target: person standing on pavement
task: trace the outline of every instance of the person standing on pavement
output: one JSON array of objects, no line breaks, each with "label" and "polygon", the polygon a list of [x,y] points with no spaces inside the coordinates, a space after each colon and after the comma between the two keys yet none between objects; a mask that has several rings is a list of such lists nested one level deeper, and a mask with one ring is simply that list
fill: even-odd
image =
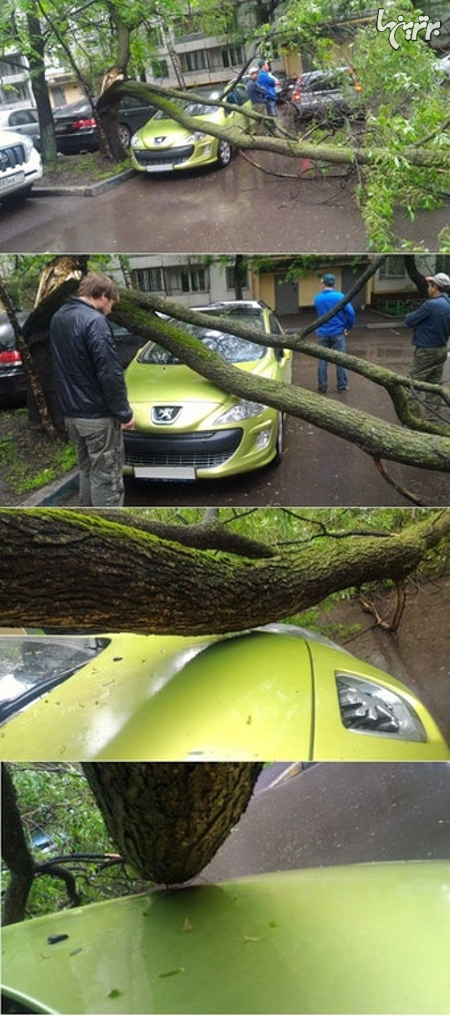
[{"label": "person standing on pavement", "polygon": [[[442,382],[444,366],[447,356],[447,343],[450,336],[450,278],[446,273],[440,272],[433,276],[426,277],[428,288],[428,298],[416,309],[405,316],[405,326],[413,328],[412,342],[414,347],[413,361],[410,371],[410,378],[437,384]],[[425,393],[424,410],[425,418],[431,421],[436,421],[441,405],[439,394]],[[421,416],[421,411],[417,396],[409,397],[409,406],[414,415]]]},{"label": "person standing on pavement", "polygon": [[123,371],[118,355],[112,328],[107,318],[120,297],[114,281],[103,275],[89,272],[81,281],[77,295],[70,297],[53,316],[50,327],[50,341],[57,394],[67,431],[75,446],[80,474],[79,503],[84,506],[122,506],[124,497],[123,466],[123,430],[134,426],[133,412],[128,401]]},{"label": "person standing on pavement", "polygon": [[[341,352],[346,352],[346,341],[347,333],[353,328],[356,318],[356,313],[351,303],[347,302],[342,308],[325,323],[317,328],[318,345]],[[344,298],[344,294],[335,288],[335,278],[334,274],[326,273],[322,279],[322,290],[314,298],[315,309],[319,318],[330,312]],[[318,366],[318,392],[326,393],[327,385],[328,361],[320,359]],[[348,390],[347,370],[342,366],[336,365],[337,388],[338,392],[344,392]]]},{"label": "person standing on pavement", "polygon": [[[251,103],[252,111],[261,115],[266,112],[266,104],[267,94],[266,89],[261,86],[258,82],[258,67],[251,67],[246,85],[247,93]],[[251,134],[257,134],[262,132],[263,126],[258,120],[251,120],[249,129]]]},{"label": "person standing on pavement", "polygon": [[277,117],[276,96],[276,89],[277,79],[271,72],[268,60],[260,60],[258,64],[258,72],[257,81],[258,85],[264,88],[266,92],[266,98],[265,102],[267,113],[273,117]]}]

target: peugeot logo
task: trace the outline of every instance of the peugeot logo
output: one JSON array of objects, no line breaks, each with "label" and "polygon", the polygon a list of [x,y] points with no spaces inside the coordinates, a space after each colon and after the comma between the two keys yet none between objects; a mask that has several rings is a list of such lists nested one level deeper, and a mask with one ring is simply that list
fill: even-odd
[{"label": "peugeot logo", "polygon": [[155,145],[162,145],[167,140],[166,136],[158,136],[154,138],[154,141]]},{"label": "peugeot logo", "polygon": [[157,406],[152,408],[151,417],[153,423],[160,425],[168,425],[174,422],[181,412],[181,406]]}]

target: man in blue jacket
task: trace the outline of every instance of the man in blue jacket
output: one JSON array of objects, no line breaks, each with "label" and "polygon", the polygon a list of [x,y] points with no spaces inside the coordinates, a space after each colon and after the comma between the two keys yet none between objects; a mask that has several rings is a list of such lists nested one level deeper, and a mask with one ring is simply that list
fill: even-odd
[{"label": "man in blue jacket", "polygon": [[128,401],[123,372],[118,356],[113,332],[107,318],[119,297],[117,286],[106,276],[90,273],[81,280],[77,295],[69,298],[53,316],[50,327],[50,339],[57,395],[68,433],[75,446],[80,474],[79,502],[85,506],[122,506],[124,497],[123,470],[123,430],[134,426],[133,412]]},{"label": "man in blue jacket", "polygon": [[261,59],[258,63],[258,74],[257,81],[258,85],[265,89],[266,95],[266,108],[269,115],[273,117],[277,117],[276,96],[276,89],[277,79],[271,72],[269,62]]},{"label": "man in blue jacket", "polygon": [[[325,323],[317,328],[318,345],[341,352],[346,352],[346,335],[352,328],[356,319],[356,313],[351,303],[347,302],[342,308]],[[322,279],[322,291],[315,296],[314,305],[319,318],[330,312],[344,298],[344,294],[335,288],[335,278],[334,274],[326,273]],[[319,359],[318,370],[318,390],[324,394],[327,390],[327,381],[328,361]],[[338,392],[348,391],[347,372],[342,365],[336,365],[337,388]]]},{"label": "man in blue jacket", "polygon": [[[413,362],[410,372],[411,378],[437,384],[442,382],[444,366],[447,356],[447,343],[450,336],[450,277],[445,273],[441,272],[426,278],[428,286],[428,297],[417,309],[406,316],[405,325],[414,328],[412,340],[414,347]],[[427,392],[424,398],[424,408],[425,418],[434,422],[439,422],[439,415],[442,403],[438,394]],[[420,405],[416,397],[409,399],[410,410],[417,416],[421,415]]]}]

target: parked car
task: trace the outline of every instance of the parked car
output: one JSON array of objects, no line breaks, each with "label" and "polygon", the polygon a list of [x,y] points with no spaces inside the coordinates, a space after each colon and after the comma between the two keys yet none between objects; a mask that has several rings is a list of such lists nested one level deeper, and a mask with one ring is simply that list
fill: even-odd
[{"label": "parked car", "polygon": [[[139,352],[126,371],[126,383],[136,422],[134,430],[124,433],[126,472],[140,478],[190,479],[223,477],[256,469],[282,457],[283,417],[278,410],[227,393],[182,363],[160,345],[150,342]],[[226,361],[247,372],[263,378],[289,382],[291,378],[292,356],[291,351],[263,346],[235,336],[226,330],[226,321],[232,321],[247,325],[263,333],[283,334],[281,326],[269,307],[258,301],[230,301],[195,308],[203,314],[224,318],[224,331],[172,321],[198,338],[207,348],[216,352]]]},{"label": "parked car", "polygon": [[86,636],[8,634],[0,638],[0,754],[1,760],[84,760],[219,761],[300,758],[304,760],[450,760],[450,751],[430,713],[411,690],[385,672],[358,659],[316,633],[291,625],[271,625],[239,634],[191,637],[129,634]]},{"label": "parked car", "polygon": [[40,127],[36,109],[31,107],[10,107],[0,108],[0,130],[14,130],[16,133],[30,137],[38,151],[41,151],[40,138]]},{"label": "parked car", "polygon": [[[92,107],[87,99],[83,99],[71,104],[57,108],[53,112],[57,150],[63,154],[73,154],[85,151],[96,151],[99,147],[99,136],[97,123]],[[132,134],[149,119],[155,111],[155,106],[125,95],[120,101],[119,112],[119,135],[124,147],[129,147]]]},{"label": "parked car", "polygon": [[330,117],[338,117],[362,110],[358,100],[361,92],[361,88],[353,68],[347,66],[328,70],[317,70],[305,72],[300,74],[292,91],[291,96],[295,117],[308,119]]},{"label": "parked car", "polygon": [[42,177],[42,167],[41,158],[31,139],[25,135],[21,135],[8,129],[9,130],[0,130],[0,202],[5,205],[17,203],[26,199],[31,192],[33,184]]},{"label": "parked car", "polygon": [[[136,170],[150,174],[194,168],[212,164],[216,164],[222,167],[228,165],[231,160],[233,152],[229,142],[209,135],[204,131],[204,124],[208,121],[218,126],[248,126],[244,108],[249,107],[247,91],[243,84],[237,84],[225,97],[229,104],[229,109],[215,107],[194,99],[190,101],[179,99],[177,100],[186,113],[200,120],[198,130],[184,127],[161,110],[131,138],[131,152],[132,164]],[[211,100],[220,100],[224,94],[224,89],[195,88],[195,94]]]},{"label": "parked car", "polygon": [[[26,386],[25,373],[23,368],[21,354],[17,348],[14,333],[7,313],[0,313],[0,409],[18,403],[23,404],[26,399]],[[20,325],[23,325],[28,316],[28,312],[18,312],[17,317]]]},{"label": "parked car", "polygon": [[3,927],[2,1013],[225,1014],[380,1013],[449,1014],[450,1004],[448,968],[450,860],[444,831],[449,774],[437,766],[365,765],[321,765],[290,775],[274,772],[275,766],[265,767],[246,811],[206,869],[189,885],[173,888],[148,886],[145,892],[37,917]]}]

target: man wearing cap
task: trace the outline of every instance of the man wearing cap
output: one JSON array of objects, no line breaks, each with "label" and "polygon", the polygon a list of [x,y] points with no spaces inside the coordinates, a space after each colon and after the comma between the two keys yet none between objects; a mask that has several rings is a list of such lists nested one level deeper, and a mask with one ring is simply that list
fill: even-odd
[{"label": "man wearing cap", "polygon": [[[346,335],[352,329],[356,319],[356,313],[351,303],[347,302],[341,309],[326,322],[317,328],[318,342],[320,346],[344,352],[346,351]],[[319,318],[330,312],[344,298],[344,294],[335,288],[335,278],[334,274],[327,273],[322,278],[322,291],[315,296],[314,305]],[[327,381],[328,361],[319,359],[318,370],[318,390],[324,394],[327,390]],[[337,388],[338,392],[348,391],[347,372],[343,366],[336,365]]]},{"label": "man wearing cap", "polygon": [[[251,67],[249,71],[249,76],[246,85],[247,93],[251,102],[252,110],[257,113],[262,114],[266,113],[266,105],[267,93],[265,88],[258,83],[258,67]],[[252,120],[250,126],[250,133],[254,134],[261,133],[262,128],[259,121]]]},{"label": "man wearing cap", "polygon": [[[426,277],[428,288],[428,297],[417,309],[406,316],[405,325],[413,328],[412,342],[414,347],[413,363],[410,372],[410,378],[436,384],[442,383],[444,366],[447,356],[447,343],[450,336],[450,278],[444,271],[432,276]],[[442,405],[439,395],[426,392],[424,399],[424,413],[426,419],[436,422]],[[416,396],[410,399],[410,409],[416,416],[420,416],[420,406]]]}]

